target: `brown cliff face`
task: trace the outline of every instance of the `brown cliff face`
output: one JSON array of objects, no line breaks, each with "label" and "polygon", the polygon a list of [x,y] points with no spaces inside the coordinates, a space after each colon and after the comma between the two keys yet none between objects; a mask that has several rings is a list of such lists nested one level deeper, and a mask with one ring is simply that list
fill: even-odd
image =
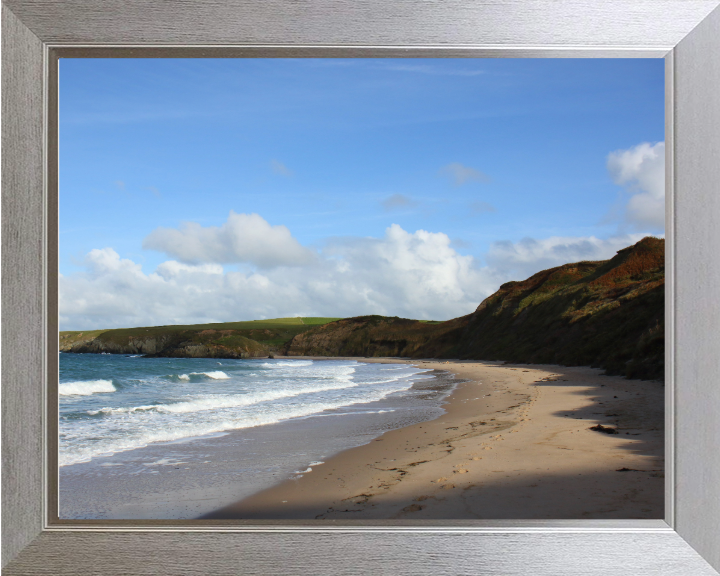
[{"label": "brown cliff face", "polygon": [[662,379],[664,372],[664,240],[648,237],[621,251],[609,261],[573,263],[542,271],[523,281],[506,283],[495,293],[482,302],[473,314],[441,323],[422,323],[418,321],[375,316],[346,319],[324,325],[294,337],[284,349],[287,355],[349,356],[396,356],[501,360],[518,363],[543,363],[603,367],[609,373],[635,378]]},{"label": "brown cliff face", "polygon": [[459,319],[441,323],[427,323],[416,320],[377,316],[365,316],[344,319],[321,326],[294,337],[285,348],[285,354],[289,356],[317,356],[414,357],[418,356],[418,351],[433,337],[438,337],[457,327]]}]

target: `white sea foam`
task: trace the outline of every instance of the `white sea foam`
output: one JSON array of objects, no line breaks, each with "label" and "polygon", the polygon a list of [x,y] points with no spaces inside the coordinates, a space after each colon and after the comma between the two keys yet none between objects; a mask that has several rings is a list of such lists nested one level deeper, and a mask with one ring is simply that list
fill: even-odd
[{"label": "white sea foam", "polygon": [[79,381],[63,383],[59,384],[59,395],[63,396],[70,395],[81,395],[83,396],[98,393],[108,393],[115,392],[116,389],[110,380],[92,380],[88,381]]},{"label": "white sea foam", "polygon": [[229,379],[230,377],[225,372],[217,370],[218,371],[200,372],[191,372],[190,375],[203,375],[208,377],[212,379]]},{"label": "white sea foam", "polygon": [[311,360],[293,360],[289,361],[266,362],[261,364],[262,367],[272,368],[281,367],[301,367],[310,366],[315,363]]},{"label": "white sea foam", "polygon": [[176,466],[180,464],[184,464],[187,462],[171,458],[163,458],[156,461],[143,463],[146,466]]},{"label": "white sea foam", "polygon": [[242,415],[234,414],[219,410],[209,418],[197,419],[190,415],[189,419],[166,421],[170,415],[157,414],[163,421],[152,418],[148,421],[138,421],[124,419],[114,422],[117,433],[123,431],[127,433],[105,438],[95,443],[77,442],[76,437],[85,437],[92,434],[94,429],[89,422],[90,429],[77,429],[74,434],[61,434],[60,466],[89,461],[94,457],[110,455],[115,453],[142,447],[152,443],[174,441],[189,437],[197,437],[228,430],[248,428],[273,424],[289,419],[306,417],[315,414],[353,404],[376,401],[406,388],[400,386],[380,390],[373,390],[355,397],[338,398],[333,401],[306,402],[275,406],[272,410],[253,412]]},{"label": "white sea foam", "polygon": [[[203,436],[224,434],[232,430],[268,425],[291,419],[342,413],[344,407],[377,401],[397,392],[407,391],[420,370],[409,366],[390,375],[354,362],[334,361],[326,362],[288,361],[280,363],[267,363],[273,370],[263,370],[248,380],[248,372],[232,372],[232,379],[224,372],[216,371],[194,372],[174,376],[184,381],[204,377],[219,380],[215,386],[186,391],[184,386],[178,397],[177,388],[154,388],[154,379],[148,380],[138,373],[141,387],[121,387],[112,398],[112,404],[100,409],[96,403],[81,407],[89,415],[103,414],[102,418],[85,418],[61,421],[60,440],[60,466],[89,461],[93,458],[143,447],[156,442],[180,442]],[[318,466],[320,462],[310,462],[307,467]],[[97,398],[81,401],[97,403]]]},{"label": "white sea foam", "polygon": [[281,400],[321,392],[336,391],[356,387],[360,384],[340,380],[338,383],[276,390],[244,394],[210,395],[195,397],[191,400],[168,404],[161,404],[114,408],[107,407],[93,413],[101,412],[107,414],[119,414],[150,411],[173,414],[189,413],[226,408],[236,408],[247,407],[265,402]]}]

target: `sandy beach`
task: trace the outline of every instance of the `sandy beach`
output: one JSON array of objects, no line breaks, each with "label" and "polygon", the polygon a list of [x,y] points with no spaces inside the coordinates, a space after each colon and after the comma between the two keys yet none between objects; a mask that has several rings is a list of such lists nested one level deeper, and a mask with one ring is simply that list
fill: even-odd
[{"label": "sandy beach", "polygon": [[[603,375],[600,369],[543,365],[513,365],[489,362],[357,358],[363,362],[401,362],[453,373],[460,383],[444,404],[446,414],[434,420],[390,431],[366,445],[341,452],[309,471],[204,517],[216,519],[325,519],[329,520],[516,519],[647,519],[664,517],[664,387],[661,382],[633,380]],[[617,433],[590,429],[598,424]]]}]

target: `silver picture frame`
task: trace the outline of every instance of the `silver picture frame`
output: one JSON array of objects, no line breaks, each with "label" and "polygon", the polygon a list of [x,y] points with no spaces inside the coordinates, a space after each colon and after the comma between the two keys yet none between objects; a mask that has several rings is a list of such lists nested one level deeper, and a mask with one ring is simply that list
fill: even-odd
[{"label": "silver picture frame", "polygon": [[[204,2],[141,0],[6,0],[2,7],[2,366],[3,564],[5,574],[367,574],[607,575],[717,575],[720,568],[720,385],[720,299],[716,296],[720,278],[720,193],[720,17],[719,0],[632,0],[544,2],[516,0],[381,1],[311,0],[302,3],[277,0],[212,0]],[[62,522],[57,518],[56,399],[46,390],[57,377],[57,58],[71,55],[82,57],[256,56],[475,57],[660,57],[666,62],[667,238],[666,380],[667,462],[665,520],[652,521],[487,521],[390,523],[301,523]]]}]

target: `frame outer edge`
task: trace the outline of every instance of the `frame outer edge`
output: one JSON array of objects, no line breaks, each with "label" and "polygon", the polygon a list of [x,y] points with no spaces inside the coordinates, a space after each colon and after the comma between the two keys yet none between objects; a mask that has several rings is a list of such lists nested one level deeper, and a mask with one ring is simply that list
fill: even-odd
[{"label": "frame outer edge", "polygon": [[228,576],[247,574],[278,576],[313,574],[320,576],[357,576],[361,574],[432,576],[454,576],[459,574],[483,576],[668,576],[717,576],[717,572],[675,533],[642,533],[568,534],[550,533],[534,534],[463,533],[421,534],[380,533],[360,535],[346,532],[301,534],[164,533],[95,533],[45,532],[25,549],[4,572],[5,576],[109,576],[174,574]]},{"label": "frame outer edge", "polygon": [[675,183],[676,194],[675,217],[678,233],[676,237],[676,332],[678,341],[690,344],[676,349],[676,373],[679,384],[676,394],[676,442],[681,447],[676,454],[676,506],[675,529],[715,568],[720,570],[720,494],[718,490],[720,475],[720,426],[718,420],[720,413],[720,300],[717,295],[720,284],[720,195],[717,190],[720,177],[720,104],[717,90],[720,85],[720,7],[698,25],[675,49],[676,78],[675,101],[675,148],[676,160]]},{"label": "frame outer edge", "polygon": [[423,43],[453,45],[496,44],[510,46],[516,44],[518,31],[522,31],[524,45],[548,46],[579,45],[641,45],[651,38],[653,46],[673,46],[718,4],[713,0],[566,0],[561,2],[542,0],[446,0],[439,2],[416,0],[362,0],[310,0],[291,2],[284,0],[178,0],[159,2],[155,0],[55,0],[6,0],[19,18],[45,42],[102,44],[107,43],[196,43],[231,44],[237,42],[260,44],[277,44],[410,45]]},{"label": "frame outer edge", "polygon": [[2,242],[4,249],[2,261],[2,304],[4,309],[2,339],[3,390],[2,415],[3,513],[2,564],[6,564],[35,538],[43,527],[43,450],[42,403],[44,381],[37,369],[43,365],[43,311],[44,305],[43,242],[45,235],[42,216],[44,209],[43,172],[43,124],[43,43],[3,4],[2,11],[2,189]]},{"label": "frame outer edge", "polygon": [[[42,383],[37,366],[43,366],[43,273],[45,237],[43,203],[43,97],[37,90],[43,83],[43,43],[3,4],[3,143],[2,206],[6,212],[1,236],[6,249],[2,264],[5,311],[2,337],[6,400],[3,404],[3,501],[5,505],[2,559],[4,566],[21,550],[52,553],[50,542],[69,542],[58,534],[48,533],[36,538],[43,525],[42,452]],[[699,348],[678,353],[675,371],[692,388],[679,394],[678,421],[684,423],[677,435],[684,445],[699,443],[692,453],[678,456],[678,501],[677,528],[683,537],[717,568],[720,561],[716,547],[720,497],[713,483],[719,476],[720,462],[711,460],[719,444],[717,430],[703,429],[701,423],[711,423],[720,411],[720,390],[711,388],[719,373],[720,346],[715,335],[720,318],[718,304],[711,295],[720,277],[720,270],[713,249],[720,244],[720,229],[713,220],[720,208],[718,197],[713,197],[713,186],[720,180],[716,160],[720,155],[720,120],[712,87],[720,85],[717,61],[712,63],[712,56],[720,53],[720,20],[718,9],[675,50],[679,69],[674,112],[685,111],[676,144],[683,170],[673,176],[678,196],[676,222],[685,236],[677,236],[677,273],[701,280],[698,287],[682,280],[677,286],[678,323],[675,330],[680,339],[690,337]],[[700,204],[694,195],[707,202],[702,210],[693,212]],[[53,565],[34,565],[53,574]],[[189,533],[182,541],[192,545]],[[682,539],[676,534],[670,539],[677,543]],[[53,552],[69,553],[64,547]],[[191,566],[185,565],[183,571],[192,572]],[[699,569],[693,574],[711,573]],[[708,145],[701,150],[697,141]],[[711,497],[701,498],[709,489]],[[15,561],[10,572],[17,573]],[[145,534],[148,545],[154,540]],[[693,330],[701,336],[692,338]]]}]

